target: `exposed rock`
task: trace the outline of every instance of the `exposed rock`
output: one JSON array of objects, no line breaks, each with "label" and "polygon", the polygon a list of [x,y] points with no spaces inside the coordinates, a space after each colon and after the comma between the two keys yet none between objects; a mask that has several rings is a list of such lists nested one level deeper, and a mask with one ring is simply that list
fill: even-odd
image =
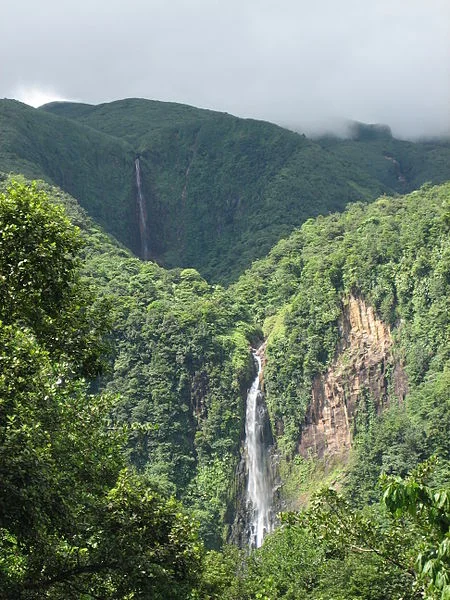
[{"label": "exposed rock", "polygon": [[372,399],[379,413],[394,395],[401,402],[406,394],[406,377],[402,366],[394,361],[390,328],[377,317],[372,307],[368,306],[362,299],[351,296],[343,307],[340,325],[340,337],[334,360],[327,372],[315,378],[312,385],[312,399],[306,415],[298,450],[301,455],[306,456],[312,453],[320,458],[340,454],[347,454],[352,442],[355,418],[360,400],[366,394]]},{"label": "exposed rock", "polygon": [[206,414],[205,398],[206,398],[209,392],[209,378],[206,371],[198,371],[194,373],[191,386],[191,402],[194,413],[198,420],[205,418]]}]

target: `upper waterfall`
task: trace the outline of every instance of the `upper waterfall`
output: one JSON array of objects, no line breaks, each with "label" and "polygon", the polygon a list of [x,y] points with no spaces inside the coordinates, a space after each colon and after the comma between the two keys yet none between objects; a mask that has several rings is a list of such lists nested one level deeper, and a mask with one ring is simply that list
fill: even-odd
[{"label": "upper waterfall", "polygon": [[266,534],[272,530],[272,518],[273,488],[271,461],[269,450],[269,441],[265,434],[268,424],[268,417],[261,390],[260,379],[262,371],[262,362],[257,353],[253,351],[253,355],[258,367],[258,372],[247,395],[246,420],[245,432],[246,437],[248,480],[247,491],[247,498],[250,517],[250,530],[249,541],[251,547],[260,547]]},{"label": "upper waterfall", "polygon": [[138,217],[141,242],[141,253],[144,260],[149,260],[149,251],[147,238],[148,236],[147,215],[146,204],[142,189],[142,183],[140,163],[139,156],[135,160],[135,175],[137,191],[137,199]]}]

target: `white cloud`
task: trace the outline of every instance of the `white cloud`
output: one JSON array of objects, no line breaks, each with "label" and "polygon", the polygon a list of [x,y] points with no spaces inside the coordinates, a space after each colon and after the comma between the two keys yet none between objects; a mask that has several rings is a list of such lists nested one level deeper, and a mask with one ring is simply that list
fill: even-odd
[{"label": "white cloud", "polygon": [[20,36],[14,27],[5,27],[0,38],[0,96],[15,96],[22,85],[21,99],[33,105],[62,97],[93,103],[128,97],[140,97],[179,102],[292,125],[307,131],[344,119],[390,124],[395,135],[408,136],[450,134],[450,3],[446,0],[264,0],[131,0],[124,2],[120,0],[24,0],[2,6],[2,23],[20,23]]},{"label": "white cloud", "polygon": [[12,94],[14,98],[28,105],[36,108],[50,102],[68,100],[65,98],[54,90],[47,88],[41,88],[37,86],[34,87],[20,86],[14,90]]}]

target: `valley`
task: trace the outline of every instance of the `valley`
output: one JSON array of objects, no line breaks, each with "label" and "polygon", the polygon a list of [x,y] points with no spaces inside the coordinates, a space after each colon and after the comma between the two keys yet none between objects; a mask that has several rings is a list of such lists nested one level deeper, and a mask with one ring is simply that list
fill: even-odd
[{"label": "valley", "polygon": [[[30,513],[30,528],[23,526],[6,491],[0,496],[3,560],[0,598],[191,598],[207,600],[390,598],[437,598],[446,593],[449,553],[444,547],[434,566],[441,579],[421,571],[415,558],[447,540],[426,511],[448,520],[450,384],[450,146],[448,141],[410,142],[393,139],[389,128],[356,124],[349,140],[324,137],[313,140],[271,124],[176,104],[130,99],[97,106],[56,102],[36,110],[14,101],[0,101],[1,248],[3,360],[1,425],[5,458],[5,478],[21,511]],[[407,508],[409,486],[422,490],[421,509]],[[123,544],[131,563],[115,550]],[[56,492],[59,484],[68,496],[64,501]],[[157,536],[152,538],[146,523],[153,523]],[[256,367],[251,348],[259,348]],[[74,456],[64,440],[74,443]]]}]

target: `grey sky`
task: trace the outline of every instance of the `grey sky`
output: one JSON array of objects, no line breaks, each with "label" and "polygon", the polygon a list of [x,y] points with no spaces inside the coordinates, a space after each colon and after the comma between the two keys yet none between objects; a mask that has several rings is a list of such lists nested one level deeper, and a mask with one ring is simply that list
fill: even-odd
[{"label": "grey sky", "polygon": [[446,0],[191,0],[26,0],[16,1],[6,0],[1,9],[0,62],[0,97],[14,97],[30,102],[56,97],[95,103],[126,97],[141,97],[180,102],[295,126],[308,132],[332,126],[342,119],[388,123],[401,138],[422,135],[450,134],[450,2]]}]

